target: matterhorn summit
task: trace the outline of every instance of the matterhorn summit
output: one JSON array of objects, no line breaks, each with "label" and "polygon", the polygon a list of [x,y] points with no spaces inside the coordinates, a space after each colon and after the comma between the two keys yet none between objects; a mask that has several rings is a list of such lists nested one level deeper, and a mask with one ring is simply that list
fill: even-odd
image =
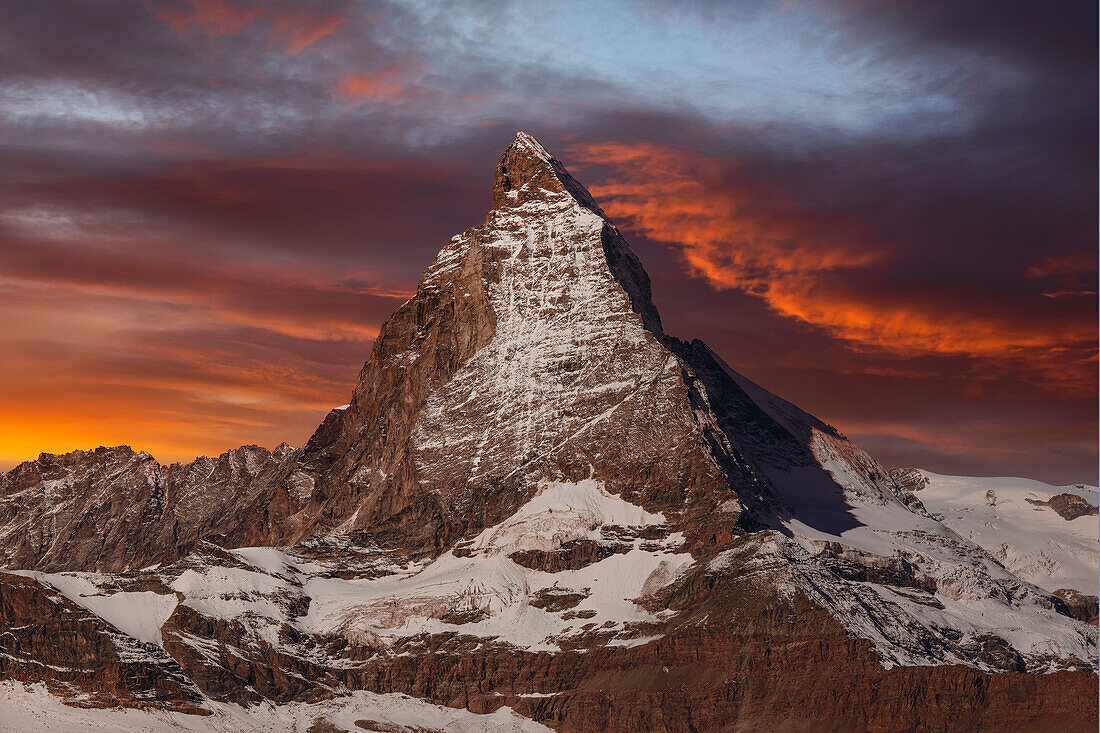
[{"label": "matterhorn summit", "polygon": [[[509,517],[547,481],[592,479],[617,494],[655,510],[709,515],[718,504],[735,499],[727,453],[710,442],[718,438],[700,386],[664,336],[650,296],[649,279],[633,252],[583,187],[530,136],[521,132],[499,161],[494,184],[495,208],[483,226],[468,230],[445,246],[424,274],[415,294],[385,325],[348,408],[328,437],[313,439],[302,460],[322,471],[318,479],[324,503],[316,508],[329,524],[355,516],[350,527],[408,551],[433,552]],[[694,536],[689,540],[706,544],[710,538]]]},{"label": "matterhorn summit", "polygon": [[[533,137],[520,131],[499,160],[486,222],[451,238],[424,272],[414,295],[385,322],[346,406],[333,410],[302,449],[243,447],[217,458],[167,466],[125,447],[42,457],[0,477],[0,640],[0,677],[33,686],[3,689],[25,703],[79,702],[90,730],[125,706],[157,720],[200,720],[212,730],[349,730],[900,730],[898,720],[918,728],[1054,729],[1081,718],[1072,701],[1096,698],[1095,588],[1076,549],[1056,554],[1070,569],[1017,572],[967,523],[968,509],[918,473],[886,470],[838,431],[738,374],[705,345],[665,334],[640,260],[588,191]],[[1071,522],[1093,522],[1095,489],[1075,490]],[[1029,487],[1041,512],[1062,489]],[[1076,544],[1084,524],[1057,535]],[[51,627],[50,644],[30,621]]]}]

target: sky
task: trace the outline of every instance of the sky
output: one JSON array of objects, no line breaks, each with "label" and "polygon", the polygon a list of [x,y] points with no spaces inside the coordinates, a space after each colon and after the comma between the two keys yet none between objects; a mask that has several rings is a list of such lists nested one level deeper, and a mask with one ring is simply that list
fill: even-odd
[{"label": "sky", "polygon": [[451,236],[485,220],[495,163],[518,129],[532,133],[588,187],[631,242],[654,280],[654,298],[669,334],[704,340],[738,371],[834,425],[888,466],[917,466],[943,473],[1026,476],[1056,483],[1097,482],[1097,9],[1095,3],[941,0],[530,2],[156,0],[4,3],[0,16],[0,469],[48,453],[126,443],[173,462],[253,443],[302,445],[330,408],[346,402],[381,323],[414,291],[421,272]]}]

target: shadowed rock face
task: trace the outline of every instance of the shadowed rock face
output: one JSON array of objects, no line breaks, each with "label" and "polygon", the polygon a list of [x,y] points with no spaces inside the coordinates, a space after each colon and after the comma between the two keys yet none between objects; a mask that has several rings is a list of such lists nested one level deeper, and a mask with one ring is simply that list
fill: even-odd
[{"label": "shadowed rock face", "polygon": [[1073,617],[1090,624],[1096,626],[1100,617],[1100,599],[1096,596],[1090,595],[1071,589],[1060,589],[1055,591],[1054,595],[1061,599],[1066,605],[1069,613]]},{"label": "shadowed rock face", "polygon": [[[415,294],[384,323],[347,406],[331,411],[303,449],[243,447],[219,457],[165,467],[127,447],[51,456],[18,467],[0,479],[0,566],[47,570],[136,571],[103,577],[101,592],[171,588],[181,601],[161,628],[162,650],[209,701],[317,701],[345,688],[405,693],[485,713],[503,704],[566,730],[774,730],[1027,729],[1095,728],[1094,633],[1083,610],[1013,576],[984,551],[938,523],[912,493],[921,486],[909,472],[888,472],[836,430],[739,375],[704,344],[665,335],[642,264],[587,191],[533,138],[520,132],[498,163],[487,222],[452,238],[423,274]],[[11,580],[22,595],[53,594],[47,577]],[[184,708],[191,692],[161,687]],[[996,633],[1001,622],[1013,626],[1012,643]],[[525,623],[538,631],[533,639],[512,631]],[[226,552],[259,544],[287,549]],[[567,503],[548,500],[555,486]],[[1018,673],[1062,669],[1055,676]]]}]

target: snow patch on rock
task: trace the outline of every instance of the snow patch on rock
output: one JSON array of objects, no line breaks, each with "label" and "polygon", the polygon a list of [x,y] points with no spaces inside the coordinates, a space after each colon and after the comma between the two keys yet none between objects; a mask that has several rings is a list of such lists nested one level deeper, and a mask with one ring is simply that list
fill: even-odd
[{"label": "snow patch on rock", "polygon": [[[311,579],[303,589],[312,599],[307,616],[300,620],[304,632],[323,634],[339,633],[350,639],[394,640],[421,634],[450,632],[500,640],[533,651],[558,651],[561,639],[582,633],[588,625],[602,626],[609,638],[628,629],[626,624],[658,620],[634,601],[672,581],[693,562],[690,554],[655,552],[637,549],[618,554],[583,568],[552,573],[528,569],[497,553],[458,557],[447,553],[416,574],[367,580]],[[548,589],[585,594],[585,598],[571,612],[591,612],[574,619],[530,605],[537,592]],[[478,619],[463,623],[462,618]]]},{"label": "snow patch on rock", "polygon": [[481,532],[473,541],[468,549],[477,550],[513,551],[524,549],[553,550],[572,540],[583,539],[600,540],[601,528],[606,526],[639,527],[665,524],[665,517],[659,513],[651,513],[610,493],[596,480],[588,479],[576,483],[562,482],[546,482],[535,496],[504,522]]},{"label": "snow patch on rock", "polygon": [[[664,524],[664,516],[649,512],[607,492],[599,482],[590,479],[575,483],[549,482],[511,517],[479,534],[460,557],[449,551],[418,571],[369,580],[309,579],[302,589],[312,598],[308,613],[301,621],[302,629],[311,633],[340,633],[351,639],[393,639],[425,633],[455,632],[500,640],[531,650],[558,650],[556,640],[583,632],[585,626],[604,625],[609,635],[625,630],[627,623],[657,620],[634,601],[674,581],[693,561],[689,554],[640,549],[641,540],[628,552],[617,554],[579,569],[550,573],[523,567],[509,558],[507,553],[528,549],[552,550],[575,538],[598,539],[604,526],[635,527]],[[545,589],[584,595],[571,618],[530,605],[534,596]]]},{"label": "snow patch on rock", "polygon": [[114,591],[110,590],[111,576],[89,573],[43,573],[27,571],[13,571],[17,574],[28,576],[54,588],[70,600],[103,619],[124,633],[140,641],[162,645],[161,628],[178,605],[178,598],[173,594],[159,594],[152,591],[130,592]]}]

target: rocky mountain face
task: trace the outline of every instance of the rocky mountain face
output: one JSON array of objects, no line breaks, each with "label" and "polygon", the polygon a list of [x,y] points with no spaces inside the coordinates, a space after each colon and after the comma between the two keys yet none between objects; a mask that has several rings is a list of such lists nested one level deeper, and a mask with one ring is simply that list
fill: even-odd
[{"label": "rocky mountain face", "polygon": [[[384,324],[348,405],[331,412],[302,450],[245,448],[167,468],[124,447],[40,458],[0,478],[0,564],[20,575],[1,575],[5,624],[20,624],[31,604],[60,595],[80,619],[90,613],[130,646],[125,653],[157,670],[155,702],[143,681],[105,693],[74,677],[55,693],[136,707],[203,708],[215,730],[230,706],[338,705],[353,690],[408,695],[486,715],[503,707],[562,730],[973,730],[1095,729],[1097,634],[1078,598],[1015,569],[980,537],[925,503],[930,479],[917,471],[888,472],[832,427],[742,377],[700,341],[685,342],[664,333],[646,273],[620,233],[588,193],[534,138],[520,132],[498,164],[487,222],[451,239],[424,273],[415,294]],[[49,681],[27,670],[53,653],[41,634],[14,647],[0,634],[3,675],[22,681]],[[72,648],[88,669],[118,669],[112,655],[82,641]],[[1079,502],[1054,498],[1074,513]]]},{"label": "rocky mountain face", "polygon": [[1098,516],[1098,507],[1089,503],[1086,499],[1075,493],[1065,492],[1051,497],[1047,500],[1033,499],[1027,500],[1034,505],[1049,507],[1065,520],[1070,521],[1082,517]]},{"label": "rocky mountain face", "polygon": [[[737,499],[733,484],[752,484],[731,457],[711,416],[697,409],[706,399],[689,367],[670,350],[651,298],[648,277],[620,234],[581,186],[533,139],[521,134],[501,159],[494,181],[495,208],[484,226],[468,230],[445,246],[421,279],[416,293],[385,325],[347,409],[310,441],[302,460],[317,476],[317,488],[292,539],[305,538],[320,523],[330,527],[346,521],[366,539],[416,553],[433,553],[506,518],[534,495],[541,481],[592,478],[619,495],[650,508],[704,517],[723,501]],[[688,525],[688,542],[704,544],[711,540],[698,522]]]},{"label": "rocky mountain face", "polygon": [[292,508],[297,452],[284,444],[272,452],[256,446],[245,446],[213,458],[201,457],[188,464],[159,465],[149,454],[124,446],[56,455],[44,454],[36,461],[22,464],[0,477],[0,567],[52,570],[116,571],[172,561],[189,553],[198,541],[204,539],[232,546],[266,543]]},{"label": "rocky mountain face", "polygon": [[108,707],[120,706],[157,708],[204,715],[204,696],[175,660],[162,650],[125,634],[95,614],[75,604],[58,591],[31,578],[0,573],[0,626],[4,635],[0,657],[0,678],[45,684],[55,694],[79,699],[85,705]]}]

